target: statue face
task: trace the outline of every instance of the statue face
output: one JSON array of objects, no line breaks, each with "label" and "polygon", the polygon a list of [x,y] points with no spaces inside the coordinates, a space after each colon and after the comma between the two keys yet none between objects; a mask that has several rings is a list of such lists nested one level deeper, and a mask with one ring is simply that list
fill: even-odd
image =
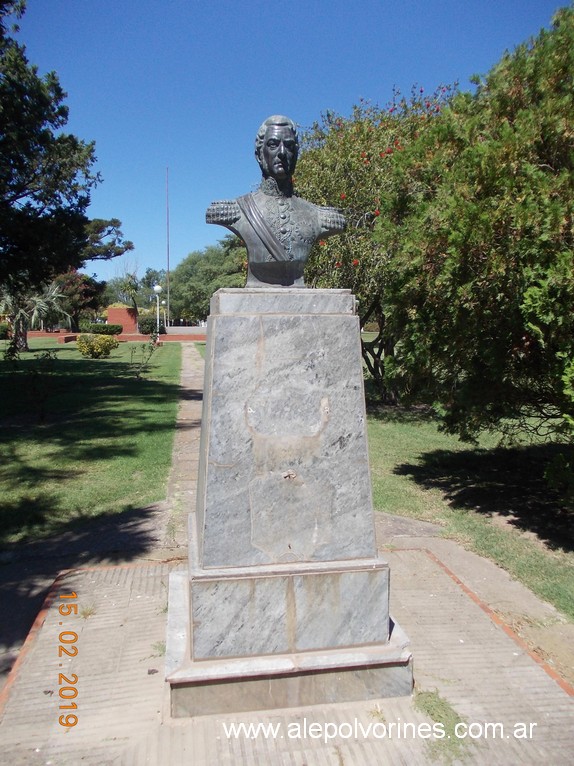
[{"label": "statue face", "polygon": [[260,158],[263,172],[265,176],[270,176],[278,180],[284,180],[293,174],[297,158],[297,148],[294,134],[288,126],[280,126],[270,125],[266,131]]}]

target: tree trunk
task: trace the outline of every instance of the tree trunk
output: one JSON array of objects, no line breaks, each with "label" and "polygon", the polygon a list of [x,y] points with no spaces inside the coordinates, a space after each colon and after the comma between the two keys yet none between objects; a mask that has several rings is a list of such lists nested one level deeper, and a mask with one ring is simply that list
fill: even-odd
[{"label": "tree trunk", "polygon": [[15,348],[17,352],[28,352],[29,350],[27,339],[28,324],[27,319],[20,317],[15,319],[13,327],[13,336],[11,345]]},{"label": "tree trunk", "polygon": [[375,386],[383,401],[388,404],[397,404],[396,393],[389,388],[385,381],[385,358],[393,354],[393,342],[385,336],[385,317],[379,300],[377,297],[369,307],[365,315],[361,317],[361,329],[370,319],[375,318],[379,329],[376,337],[371,341],[365,341],[361,337],[362,355],[368,370],[375,382]]}]

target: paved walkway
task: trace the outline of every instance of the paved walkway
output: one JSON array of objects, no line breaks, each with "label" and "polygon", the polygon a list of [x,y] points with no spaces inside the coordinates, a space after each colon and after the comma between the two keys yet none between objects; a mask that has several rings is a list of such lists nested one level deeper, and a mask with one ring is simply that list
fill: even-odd
[{"label": "paved walkway", "polygon": [[[377,535],[392,572],[391,611],[412,639],[418,699],[450,704],[463,722],[457,733],[473,735],[460,739],[435,726],[410,698],[405,698],[260,713],[173,720],[169,715],[169,692],[163,678],[168,575],[175,568],[185,568],[187,510],[195,499],[203,364],[194,346],[183,345],[182,397],[167,502],[120,520],[113,528],[94,527],[86,537],[55,541],[45,551],[31,545],[1,566],[0,608],[6,663],[18,652],[18,659],[0,695],[0,765],[117,766],[364,766],[374,764],[470,763],[475,764],[571,764],[574,747],[574,690],[553,671],[551,652],[543,660],[530,653],[513,628],[525,624],[553,625],[572,641],[572,625],[489,562],[440,537],[435,526],[377,514]],[[50,590],[21,650],[26,631],[18,604],[33,605]],[[228,730],[233,723],[263,727],[234,736]],[[78,724],[68,728],[58,722],[60,715],[77,715]],[[67,604],[78,604],[78,614],[65,615]]]}]

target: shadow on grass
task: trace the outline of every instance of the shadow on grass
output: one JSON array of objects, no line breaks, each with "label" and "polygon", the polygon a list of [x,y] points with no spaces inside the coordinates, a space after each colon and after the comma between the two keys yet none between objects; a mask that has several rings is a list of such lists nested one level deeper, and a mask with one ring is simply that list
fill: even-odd
[{"label": "shadow on grass", "polygon": [[[65,522],[66,510],[45,495],[46,482],[60,482],[89,470],[92,460],[109,461],[138,454],[138,446],[146,436],[173,428],[169,419],[156,417],[157,410],[167,402],[176,402],[182,393],[180,385],[160,379],[137,379],[132,365],[121,359],[89,360],[66,357],[65,352],[57,358],[42,361],[28,356],[20,359],[14,368],[6,363],[0,365],[0,481],[4,491],[0,496],[0,546],[17,529],[30,530],[31,537],[53,532]],[[36,405],[41,400],[41,413]]]},{"label": "shadow on grass", "polygon": [[534,533],[552,549],[574,550],[574,514],[549,487],[544,477],[544,471],[549,462],[564,449],[557,445],[534,445],[514,448],[447,450],[435,450],[421,455],[417,462],[398,465],[395,469],[396,474],[409,477],[425,489],[439,489],[452,508],[474,511],[486,515],[497,515],[508,519],[509,524],[521,530]]},{"label": "shadow on grass", "polygon": [[[36,359],[33,354],[23,356],[14,366],[0,360],[0,573],[0,613],[4,615],[0,631],[0,675],[7,671],[43,602],[47,590],[61,570],[81,566],[132,561],[156,547],[163,534],[158,507],[125,507],[122,512],[92,515],[90,507],[70,518],[70,510],[48,489],[88,470],[93,459],[113,461],[138,454],[138,444],[150,434],[174,427],[167,417],[157,418],[159,406],[179,400],[181,386],[160,377],[162,372],[153,359],[145,379],[137,379],[133,366],[124,358],[91,361],[77,358],[77,352],[65,347],[59,350],[57,359]],[[22,532],[23,542],[9,543],[10,535]]]},{"label": "shadow on grass", "polygon": [[[159,542],[154,516],[160,512],[156,506],[145,508],[129,507],[121,513],[104,513],[94,516],[88,514],[76,516],[72,519],[57,521],[50,519],[53,534],[28,542],[3,545],[1,556],[8,561],[37,561],[41,558],[58,558],[65,561],[65,568],[71,568],[87,562],[97,563],[98,559],[104,558],[112,562],[129,561],[148,551]],[[34,528],[41,520],[46,520],[55,512],[49,496],[30,504],[25,500],[16,507],[2,509],[3,514],[13,512],[20,520],[20,528],[27,524]]]},{"label": "shadow on grass", "polygon": [[35,530],[40,529],[51,523],[51,518],[54,512],[54,500],[51,495],[43,494],[39,496],[31,494],[21,497],[15,502],[0,501],[0,544],[2,548],[6,536],[15,530],[21,531],[26,535]]},{"label": "shadow on grass", "polygon": [[432,409],[428,406],[424,405],[408,407],[396,405],[391,405],[383,404],[379,401],[371,400],[366,400],[366,406],[367,412],[370,418],[387,423],[413,424],[428,423],[435,423],[438,425],[439,421]]}]

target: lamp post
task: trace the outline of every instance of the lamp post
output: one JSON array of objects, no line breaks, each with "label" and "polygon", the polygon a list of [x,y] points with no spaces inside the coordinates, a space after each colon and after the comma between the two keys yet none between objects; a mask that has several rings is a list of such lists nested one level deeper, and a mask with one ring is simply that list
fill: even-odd
[{"label": "lamp post", "polygon": [[161,285],[157,284],[153,288],[154,292],[156,296],[156,331],[159,339],[160,321],[160,301],[159,297],[162,291]]},{"label": "lamp post", "polygon": [[165,328],[167,328],[166,311],[166,300],[162,300],[161,303],[163,314],[163,323]]}]

